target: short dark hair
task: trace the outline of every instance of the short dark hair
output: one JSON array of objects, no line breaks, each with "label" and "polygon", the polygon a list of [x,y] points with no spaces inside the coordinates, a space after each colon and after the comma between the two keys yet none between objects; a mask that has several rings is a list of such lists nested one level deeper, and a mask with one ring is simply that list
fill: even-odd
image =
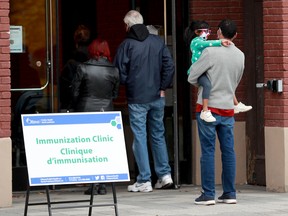
[{"label": "short dark hair", "polygon": [[235,22],[229,19],[224,19],[219,23],[218,28],[220,28],[221,31],[223,36],[228,39],[231,39],[236,35],[237,31],[237,27]]},{"label": "short dark hair", "polygon": [[202,20],[201,21],[197,21],[195,25],[195,30],[200,29],[210,29],[210,27],[208,23],[206,21]]},{"label": "short dark hair", "polygon": [[74,40],[75,44],[82,46],[84,46],[89,45],[90,41],[90,29],[84,25],[79,25],[74,33]]}]

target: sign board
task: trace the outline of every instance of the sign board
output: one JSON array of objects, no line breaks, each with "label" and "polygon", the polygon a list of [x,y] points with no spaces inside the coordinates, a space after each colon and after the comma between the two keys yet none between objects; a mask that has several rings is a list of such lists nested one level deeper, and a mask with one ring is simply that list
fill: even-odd
[{"label": "sign board", "polygon": [[10,52],[13,53],[23,53],[23,33],[22,26],[10,26]]},{"label": "sign board", "polygon": [[105,182],[115,182],[130,181],[127,159],[121,112],[87,112],[83,113],[65,113],[43,114],[21,114],[29,181],[30,186],[69,184]]}]

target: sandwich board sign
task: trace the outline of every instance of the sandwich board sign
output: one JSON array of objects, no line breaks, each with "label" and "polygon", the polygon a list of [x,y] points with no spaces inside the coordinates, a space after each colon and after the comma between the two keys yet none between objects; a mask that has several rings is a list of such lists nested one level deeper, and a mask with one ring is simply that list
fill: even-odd
[{"label": "sandwich board sign", "polygon": [[29,186],[69,184],[90,183],[97,183],[130,181],[129,171],[126,151],[121,112],[87,112],[79,113],[74,113],[33,114],[23,114],[21,115],[29,181]]}]

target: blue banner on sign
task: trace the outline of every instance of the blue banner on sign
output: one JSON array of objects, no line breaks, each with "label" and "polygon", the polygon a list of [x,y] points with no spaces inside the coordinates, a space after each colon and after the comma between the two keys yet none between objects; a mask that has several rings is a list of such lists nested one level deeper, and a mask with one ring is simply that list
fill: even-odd
[{"label": "blue banner on sign", "polygon": [[118,113],[108,113],[106,111],[104,116],[103,113],[96,114],[94,113],[88,114],[82,114],[84,113],[78,114],[72,113],[69,115],[61,115],[57,114],[53,115],[54,114],[46,115],[38,114],[36,115],[22,116],[22,118],[24,126],[30,126],[51,125],[56,125],[77,124],[91,124],[106,123],[110,123],[114,121],[116,121],[116,123],[120,123],[121,119],[120,118],[120,114]]},{"label": "blue banner on sign", "polygon": [[51,177],[47,177],[31,178],[31,184],[41,185],[44,184],[52,184],[50,185],[57,184],[65,184],[81,182],[81,183],[90,182],[88,183],[95,182],[108,182],[129,181],[129,177],[128,174],[96,174],[98,175],[94,175],[74,176],[63,176]]}]

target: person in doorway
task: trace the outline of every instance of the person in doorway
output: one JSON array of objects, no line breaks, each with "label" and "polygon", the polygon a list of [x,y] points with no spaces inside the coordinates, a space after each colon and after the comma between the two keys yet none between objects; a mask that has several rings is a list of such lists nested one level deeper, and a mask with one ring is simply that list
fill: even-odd
[{"label": "person in doorway", "polygon": [[[210,27],[208,23],[204,21],[193,21],[190,26],[191,29],[190,34],[192,35],[187,37],[191,39],[190,47],[192,55],[191,62],[194,63],[199,59],[204,49],[208,47],[217,46],[217,47],[224,46],[230,46],[229,41],[224,39],[220,40],[207,40],[210,34]],[[216,121],[215,117],[211,113],[211,112],[208,108],[209,99],[211,88],[211,83],[206,73],[205,73],[198,78],[198,84],[203,87],[202,98],[203,108],[200,115],[201,119],[207,122],[212,122]],[[235,105],[234,109],[234,113],[246,112],[252,109],[252,106],[247,106],[237,100],[235,95],[233,99]],[[190,70],[187,71],[189,76]],[[189,31],[187,29],[186,33]]]},{"label": "person in doorway", "polygon": [[60,76],[59,82],[60,92],[60,111],[65,112],[69,111],[73,111],[73,107],[71,107],[72,95],[72,81],[77,70],[77,66],[81,63],[87,61],[89,57],[88,52],[88,46],[90,43],[90,29],[88,28],[84,25],[79,25],[76,30],[74,34],[74,37],[75,49],[72,56],[65,65]]},{"label": "person in doorway", "polygon": [[[110,111],[114,110],[113,101],[118,95],[118,92],[120,83],[119,72],[117,68],[111,63],[111,59],[109,46],[107,41],[97,38],[89,45],[88,50],[89,56],[89,60],[83,63],[79,64],[77,68],[77,72],[72,82],[73,103],[72,107],[74,107],[76,112],[85,112]],[[94,194],[98,194],[102,195],[107,194],[105,184],[100,184],[97,190],[98,191],[94,190]],[[90,186],[86,192],[85,190],[85,194],[92,194],[92,187]]]},{"label": "person in doorway", "polygon": [[133,192],[149,192],[153,191],[151,183],[151,174],[148,151],[147,140],[147,124],[149,133],[149,139],[151,142],[151,146],[155,172],[158,178],[154,188],[168,188],[173,185],[173,181],[171,177],[171,169],[169,162],[167,148],[164,134],[165,130],[163,121],[165,102],[165,90],[172,85],[174,73],[174,63],[170,52],[164,42],[159,36],[150,34],[144,24],[142,15],[138,11],[132,10],[125,15],[124,20],[126,27],[127,37],[119,46],[113,63],[118,67],[120,74],[120,82],[126,86],[126,93],[128,104],[130,123],[131,128],[134,135],[133,146],[133,151],[139,172],[136,182],[132,185],[128,185],[128,191]]},{"label": "person in doorway", "polygon": [[216,120],[215,122],[207,123],[200,118],[200,114],[202,109],[202,99],[203,89],[199,88],[196,110],[196,116],[199,138],[201,146],[201,157],[200,161],[201,169],[201,183],[203,192],[200,197],[195,199],[195,204],[210,205],[215,204],[215,151],[216,133],[220,143],[222,162],[222,180],[223,194],[218,198],[218,202],[227,203],[236,203],[235,177],[236,173],[236,161],[234,149],[234,106],[233,99],[235,91],[242,77],[244,69],[244,53],[236,47],[232,41],[237,37],[237,27],[234,21],[226,19],[219,22],[217,33],[219,39],[225,39],[232,42],[228,47],[209,47],[204,50],[200,59],[192,64],[188,78],[188,82],[194,85],[198,85],[198,79],[202,74],[207,73],[212,84],[211,93],[209,100],[209,108],[213,114]]}]

